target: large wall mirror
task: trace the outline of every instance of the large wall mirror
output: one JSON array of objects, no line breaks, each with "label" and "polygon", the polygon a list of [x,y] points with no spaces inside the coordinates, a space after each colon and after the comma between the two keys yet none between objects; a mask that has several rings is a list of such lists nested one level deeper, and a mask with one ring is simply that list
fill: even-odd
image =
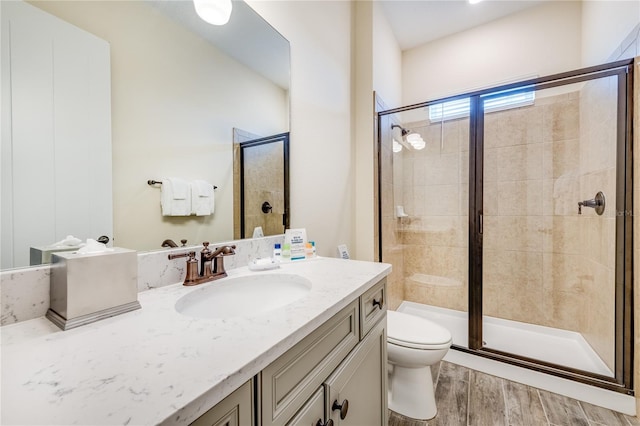
[{"label": "large wall mirror", "polygon": [[[38,177],[26,195],[22,195],[29,214],[12,214],[25,223],[50,222],[55,229],[40,236],[31,226],[29,241],[24,248],[27,253],[30,246],[45,246],[76,232],[71,227],[39,207],[42,199],[68,205],[92,195],[82,208],[74,208],[79,217],[106,217],[103,222],[112,224],[112,229],[104,232],[95,226],[85,235],[73,235],[82,239],[110,235],[113,245],[144,251],[160,249],[164,239],[187,240],[188,245],[232,239],[240,219],[234,209],[233,129],[242,129],[258,137],[285,134],[289,131],[290,50],[288,41],[283,37],[244,2],[234,0],[231,18],[225,26],[212,26],[199,19],[191,0],[71,1],[29,1],[24,4],[81,30],[101,41],[108,51],[106,68],[108,89],[105,93],[110,106],[106,128],[100,135],[109,134],[110,150],[86,148],[96,134],[75,132],[94,114],[88,113],[67,117],[67,125],[81,142],[81,148],[75,147],[57,132],[58,125],[41,126],[41,118],[28,115],[29,107],[41,104],[35,97],[23,106],[25,120],[34,128],[55,130],[53,136],[45,135],[57,144],[67,143],[66,155],[74,168],[91,171],[105,168],[99,159],[107,160],[109,181],[78,178],[72,171],[66,175],[67,186],[85,188],[65,200],[55,195],[52,185],[60,173],[54,170],[29,169],[29,162],[11,165],[14,173]],[[148,180],[160,181],[171,177],[192,181],[203,180],[216,186],[214,214],[199,216],[164,216],[161,207],[161,185],[147,185]],[[4,68],[9,46],[6,35],[24,25],[7,23],[4,4],[13,2],[1,2],[3,25],[3,108],[10,102],[5,94],[9,79]],[[2,194],[3,240],[6,236],[4,219],[14,210],[15,191],[8,197],[3,181]],[[36,84],[29,84],[28,78],[38,74],[37,66],[27,63],[29,72],[19,72],[30,97]],[[29,266],[27,255],[18,261],[3,261],[2,269]],[[5,154],[4,142],[10,138],[3,114],[3,165],[12,158]],[[77,47],[64,47],[60,40],[51,55],[77,51]],[[84,60],[95,70],[100,61]],[[48,153],[32,148],[35,154],[46,158]],[[34,22],[35,28],[42,28],[42,23]]]}]

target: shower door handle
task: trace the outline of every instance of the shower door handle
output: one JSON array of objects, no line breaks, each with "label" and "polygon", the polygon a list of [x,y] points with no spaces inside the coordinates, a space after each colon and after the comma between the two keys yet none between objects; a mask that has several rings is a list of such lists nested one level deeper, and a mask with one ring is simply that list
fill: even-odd
[{"label": "shower door handle", "polygon": [[479,234],[483,234],[483,214],[481,213],[479,213],[478,220],[478,230]]}]

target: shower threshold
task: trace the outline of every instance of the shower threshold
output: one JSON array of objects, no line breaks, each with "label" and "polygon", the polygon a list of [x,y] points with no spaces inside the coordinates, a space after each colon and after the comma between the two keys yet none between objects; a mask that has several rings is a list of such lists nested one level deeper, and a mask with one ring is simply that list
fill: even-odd
[{"label": "shower threshold", "polygon": [[[565,366],[613,378],[614,374],[592,348],[580,333],[525,323],[485,316],[483,324],[483,342],[485,347],[546,362]],[[397,310],[426,318],[443,326],[451,332],[454,344],[463,347],[468,347],[468,321],[466,312],[411,302],[403,301]]]},{"label": "shower threshold", "polygon": [[[612,377],[611,372],[579,334],[516,322],[485,317],[484,338],[490,346],[496,349],[559,364],[563,364]],[[636,416],[636,404],[634,396],[597,387],[480,356],[457,350],[450,350],[444,358],[445,361],[464,366],[468,368],[589,403],[633,416]],[[429,319],[449,329],[456,345],[467,347],[467,313],[459,311],[411,302],[403,301],[397,310]]]}]

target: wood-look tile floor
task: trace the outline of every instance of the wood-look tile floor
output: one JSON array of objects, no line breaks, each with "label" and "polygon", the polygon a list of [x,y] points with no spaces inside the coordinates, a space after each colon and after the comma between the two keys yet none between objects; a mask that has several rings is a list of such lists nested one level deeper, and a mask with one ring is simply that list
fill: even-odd
[{"label": "wood-look tile floor", "polygon": [[452,426],[546,426],[640,426],[640,421],[636,418],[546,391],[534,388],[444,361],[432,368],[438,414],[434,419],[428,421],[417,421],[406,418],[390,411],[389,426],[433,426],[437,425]]}]

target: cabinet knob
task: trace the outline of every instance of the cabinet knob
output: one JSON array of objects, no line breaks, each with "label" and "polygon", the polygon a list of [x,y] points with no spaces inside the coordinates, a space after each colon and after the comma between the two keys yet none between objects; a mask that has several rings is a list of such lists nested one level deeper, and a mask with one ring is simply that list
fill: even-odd
[{"label": "cabinet knob", "polygon": [[332,419],[327,420],[327,422],[325,423],[322,422],[322,419],[318,419],[318,420],[315,426],[334,426],[334,423]]},{"label": "cabinet knob", "polygon": [[332,405],[332,410],[340,410],[340,419],[344,420],[347,415],[349,406],[349,402],[346,398],[342,403],[343,404],[339,404],[337,400],[334,401]]},{"label": "cabinet knob", "polygon": [[384,308],[383,307],[383,303],[384,303],[383,297],[380,297],[380,299],[373,299],[373,306],[376,307],[376,306],[380,309]]}]

